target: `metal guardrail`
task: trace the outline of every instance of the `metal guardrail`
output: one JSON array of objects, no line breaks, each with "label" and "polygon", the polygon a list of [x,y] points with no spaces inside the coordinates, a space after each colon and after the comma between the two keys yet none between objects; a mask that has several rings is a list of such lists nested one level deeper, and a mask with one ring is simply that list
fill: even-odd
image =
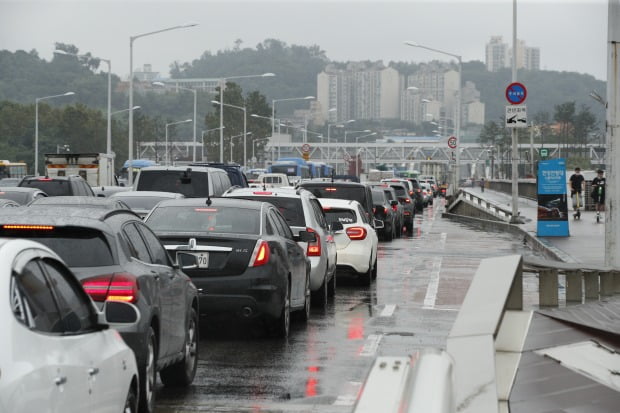
[{"label": "metal guardrail", "polygon": [[496,217],[502,221],[511,222],[512,218],[512,210],[505,207],[495,202],[487,200],[483,196],[479,196],[474,193],[466,189],[460,189],[454,198],[454,200],[446,209],[449,213],[458,203],[463,201],[468,203],[477,208],[482,208],[489,214]]}]

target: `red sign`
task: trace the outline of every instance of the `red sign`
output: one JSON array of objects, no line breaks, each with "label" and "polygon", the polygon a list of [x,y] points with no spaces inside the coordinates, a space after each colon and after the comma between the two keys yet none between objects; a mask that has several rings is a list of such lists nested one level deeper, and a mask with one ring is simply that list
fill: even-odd
[{"label": "red sign", "polygon": [[456,148],[457,144],[457,138],[453,136],[451,136],[448,140],[448,144],[449,148],[453,149]]},{"label": "red sign", "polygon": [[306,153],[310,152],[310,145],[306,143],[302,145],[302,152]]},{"label": "red sign", "polygon": [[527,89],[523,84],[516,82],[509,84],[506,89],[505,94],[506,98],[510,104],[516,105],[521,104],[526,100],[527,94]]}]

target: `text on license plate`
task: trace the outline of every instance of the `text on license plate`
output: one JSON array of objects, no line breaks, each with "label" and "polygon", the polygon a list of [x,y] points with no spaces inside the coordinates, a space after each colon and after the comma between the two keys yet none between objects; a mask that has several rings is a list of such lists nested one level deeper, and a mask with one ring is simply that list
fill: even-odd
[{"label": "text on license plate", "polygon": [[200,253],[194,253],[194,255],[196,259],[196,263],[199,269],[200,268],[208,268],[209,264],[209,253],[207,252],[202,252]]}]

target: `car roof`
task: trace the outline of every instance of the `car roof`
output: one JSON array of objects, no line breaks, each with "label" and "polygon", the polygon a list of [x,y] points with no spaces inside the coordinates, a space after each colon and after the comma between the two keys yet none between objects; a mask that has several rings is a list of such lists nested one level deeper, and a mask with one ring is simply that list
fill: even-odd
[{"label": "car roof", "polygon": [[310,198],[316,198],[311,192],[302,188],[284,187],[278,187],[276,188],[268,188],[264,190],[260,188],[232,188],[223,194],[224,197],[246,196],[257,196],[276,197],[299,198],[305,197]]},{"label": "car roof", "polygon": [[56,196],[54,197],[46,197],[37,199],[31,202],[28,206],[47,205],[58,205],[90,207],[99,207],[106,208],[117,207],[119,203],[122,201],[104,197],[80,196]]},{"label": "car roof", "polygon": [[106,219],[115,216],[124,215],[140,221],[140,216],[129,210],[125,209],[88,208],[78,207],[52,208],[35,208],[27,207],[25,208],[18,208],[0,209],[0,224],[33,224],[63,226],[80,226],[94,228],[103,231],[109,231],[109,226],[105,223]]},{"label": "car roof", "polygon": [[175,207],[180,206],[203,207],[207,208],[210,207],[234,207],[260,210],[266,202],[232,198],[210,198],[211,203],[207,205],[207,198],[185,198],[181,199],[176,199],[162,200],[156,207]]},{"label": "car roof", "polygon": [[363,187],[367,186],[363,183],[355,182],[345,182],[333,181],[335,182],[327,181],[318,182],[314,181],[305,181],[298,186],[304,187],[308,186],[317,187]]},{"label": "car roof", "polygon": [[21,182],[28,181],[38,180],[53,181],[66,181],[72,179],[83,179],[81,176],[77,175],[67,175],[65,176],[56,176],[52,177],[46,176],[34,176],[24,177]]},{"label": "car roof", "polygon": [[132,197],[130,198],[139,197],[157,197],[175,199],[180,199],[185,198],[183,194],[171,192],[159,191],[118,191],[120,192],[115,192],[108,197],[111,198],[115,198]]},{"label": "car roof", "polygon": [[174,171],[183,172],[189,169],[193,172],[216,171],[224,171],[219,168],[208,167],[204,166],[192,166],[186,165],[184,166],[152,166],[141,168],[140,172],[145,171],[143,172],[154,171]]}]

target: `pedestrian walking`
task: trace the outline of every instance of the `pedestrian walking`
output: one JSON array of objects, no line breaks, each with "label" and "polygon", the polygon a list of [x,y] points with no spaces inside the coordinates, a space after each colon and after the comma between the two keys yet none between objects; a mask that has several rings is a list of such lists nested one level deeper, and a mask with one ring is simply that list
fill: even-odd
[{"label": "pedestrian walking", "polygon": [[483,178],[480,179],[480,184],[481,192],[484,192],[485,184],[485,179]]},{"label": "pedestrian walking", "polygon": [[580,218],[580,210],[582,197],[582,193],[585,188],[585,180],[583,176],[579,167],[576,167],[573,174],[570,176],[569,180],[571,188],[571,198],[573,201],[573,206],[574,212],[573,216],[576,220]]},{"label": "pedestrian walking", "polygon": [[604,211],[605,203],[605,195],[606,179],[604,176],[604,171],[600,169],[597,171],[597,175],[592,181],[592,189],[591,196],[595,202],[596,208],[596,220],[599,224],[601,217],[600,211]]}]

